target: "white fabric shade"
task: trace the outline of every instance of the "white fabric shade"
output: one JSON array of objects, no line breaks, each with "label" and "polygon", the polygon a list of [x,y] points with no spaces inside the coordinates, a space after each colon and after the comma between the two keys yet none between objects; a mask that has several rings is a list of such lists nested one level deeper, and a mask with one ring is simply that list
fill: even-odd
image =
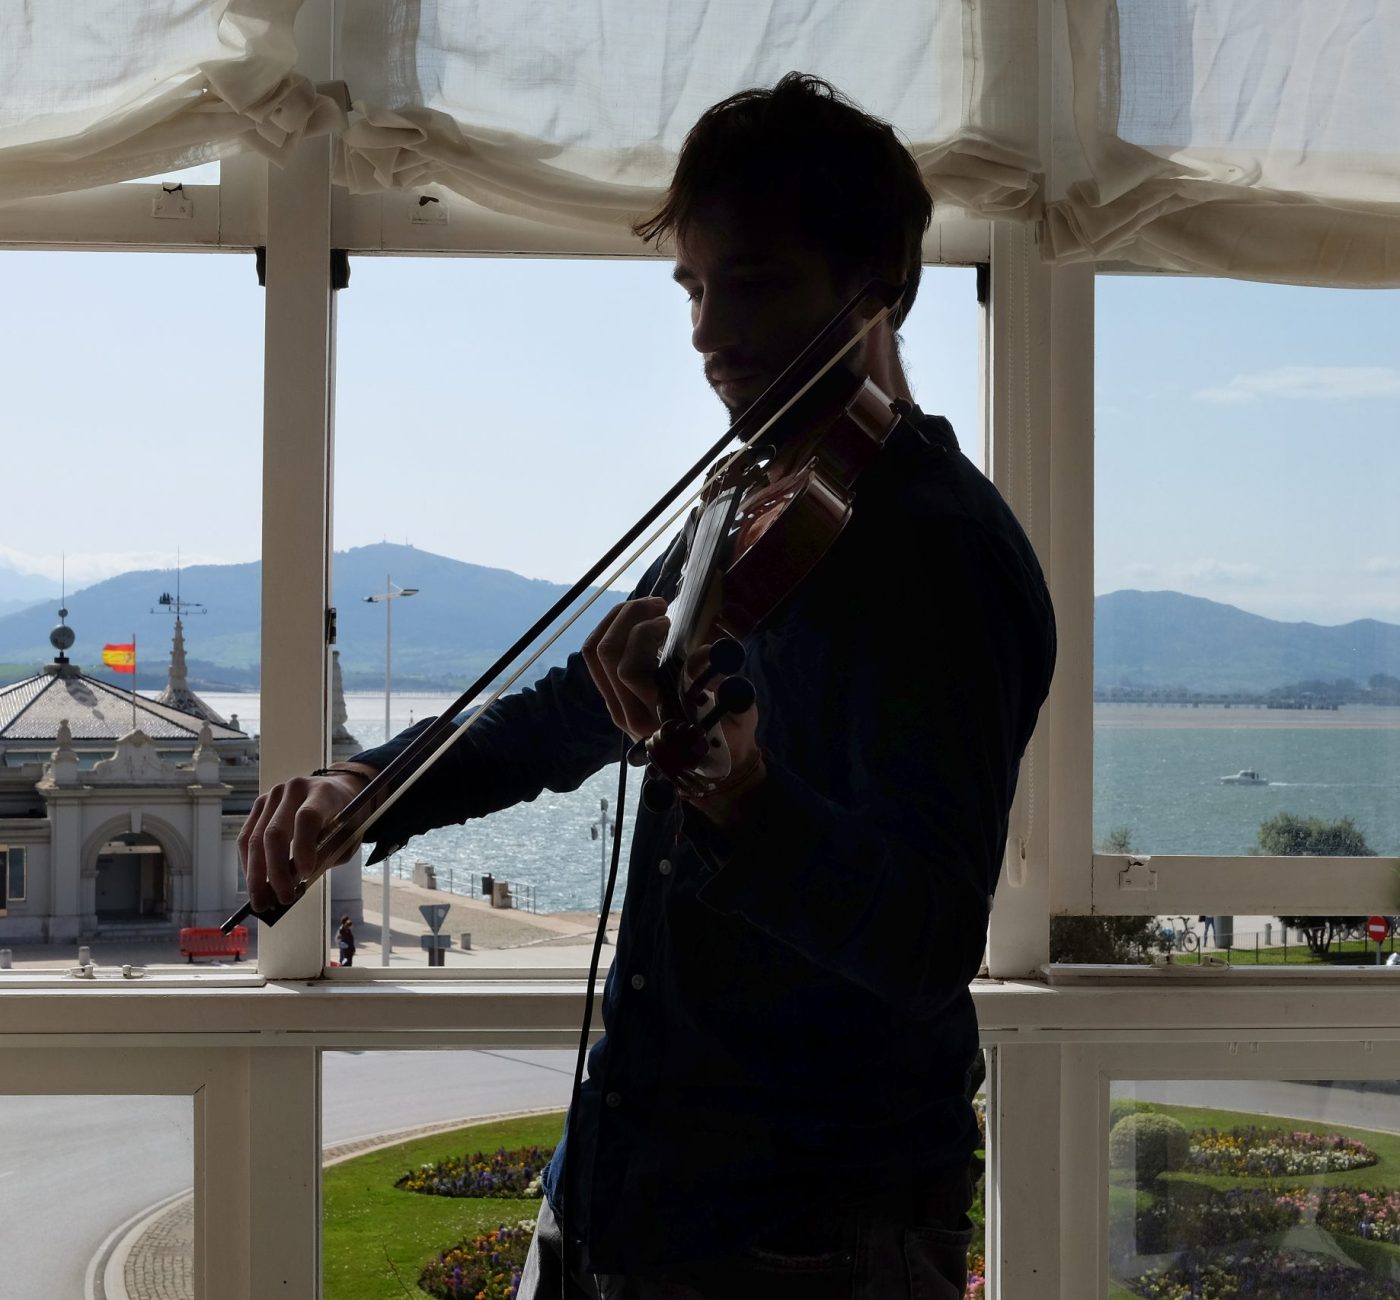
[{"label": "white fabric shade", "polygon": [[1389,0],[1074,0],[1066,7],[1073,62],[1073,95],[1079,154],[1056,158],[1057,193],[1047,207],[1047,249],[1054,259],[1111,258],[1149,267],[1302,283],[1345,285],[1400,285],[1400,6]]},{"label": "white fabric shade", "polygon": [[[794,68],[824,76],[871,111],[896,124],[913,150],[934,196],[986,213],[1025,213],[1038,187],[1035,152],[1023,146],[1035,114],[1016,77],[1005,75],[1035,56],[1023,29],[1002,5],[970,7],[904,0],[714,0],[657,6],[653,0],[539,0],[521,5],[492,0],[390,2],[357,7],[339,28],[338,71],[349,87],[355,108],[342,141],[337,178],[355,192],[439,183],[493,209],[575,228],[631,222],[657,200],[689,126],[711,103],[749,86],[770,84]],[[1004,93],[991,97],[989,79]]]},{"label": "white fabric shade", "polygon": [[0,1],[0,199],[65,192],[196,165],[248,148],[280,160],[304,134],[338,129],[345,115],[293,69],[297,58],[291,28],[300,0],[83,0],[77,4],[36,4],[21,0]]},{"label": "white fabric shade", "polygon": [[[820,74],[902,131],[936,200],[993,218],[1043,221],[1045,257],[1310,283],[1400,285],[1400,3],[1376,0],[1059,0],[1046,37],[1028,0],[595,0],[350,0],[336,7],[335,70],[354,106],[348,117],[297,73],[293,23],[300,0],[87,0],[79,7],[0,0],[6,35],[0,50],[0,199],[94,186],[252,149],[279,160],[306,133],[335,134],[337,182],[360,194],[441,184],[492,211],[571,233],[621,228],[654,203],[689,126],[708,104],[796,68]],[[1063,106],[1050,130],[1047,105]]]}]

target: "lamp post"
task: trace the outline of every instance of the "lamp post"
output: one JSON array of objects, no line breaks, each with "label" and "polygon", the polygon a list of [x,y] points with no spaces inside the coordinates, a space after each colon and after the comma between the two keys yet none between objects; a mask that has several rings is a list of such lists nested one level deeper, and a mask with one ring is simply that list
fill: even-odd
[{"label": "lamp post", "polygon": [[[610,816],[608,810],[608,802],[606,798],[600,800],[600,815],[598,820],[590,824],[591,839],[601,841],[600,888],[599,919],[603,918],[603,912],[609,856],[609,828],[615,826],[615,819]],[[603,942],[607,942],[605,925],[603,931]]]},{"label": "lamp post", "polygon": [[[387,743],[391,733],[390,711],[392,674],[392,601],[397,598],[415,595],[419,589],[398,587],[387,573],[385,591],[362,598],[368,603],[384,603],[386,618],[385,663],[384,739]],[[382,911],[381,966],[389,967],[392,944],[390,887],[392,858],[386,858],[382,865]]]}]

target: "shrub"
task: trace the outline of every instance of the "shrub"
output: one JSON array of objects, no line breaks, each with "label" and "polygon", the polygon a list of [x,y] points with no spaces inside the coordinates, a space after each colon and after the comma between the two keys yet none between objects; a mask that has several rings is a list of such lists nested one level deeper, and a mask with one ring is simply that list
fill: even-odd
[{"label": "shrub", "polygon": [[1111,1129],[1109,1145],[1111,1162],[1115,1167],[1127,1168],[1135,1156],[1137,1181],[1151,1183],[1163,1173],[1181,1168],[1185,1163],[1190,1145],[1187,1132],[1183,1125],[1168,1116],[1149,1113],[1127,1115]]},{"label": "shrub", "polygon": [[1109,1133],[1115,1128],[1119,1121],[1127,1116],[1142,1113],[1149,1113],[1154,1109],[1150,1103],[1143,1102],[1127,1097],[1119,1097],[1111,1100],[1109,1110]]}]

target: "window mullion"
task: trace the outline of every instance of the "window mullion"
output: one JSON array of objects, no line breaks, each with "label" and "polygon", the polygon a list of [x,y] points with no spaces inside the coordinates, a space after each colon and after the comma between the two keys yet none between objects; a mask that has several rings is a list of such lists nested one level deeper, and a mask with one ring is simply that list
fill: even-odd
[{"label": "window mullion", "polygon": [[[260,778],[262,790],[329,761],[327,612],[330,601],[331,410],[334,310],[331,277],[330,225],[332,144],[326,137],[304,140],[284,167],[269,170],[267,208],[264,429],[261,708]],[[259,970],[272,979],[317,977],[323,971],[328,933],[325,879],[273,929],[264,927],[259,939]],[[305,25],[329,38],[329,16],[317,5],[302,14]],[[310,30],[304,49],[309,57],[321,46]]]}]

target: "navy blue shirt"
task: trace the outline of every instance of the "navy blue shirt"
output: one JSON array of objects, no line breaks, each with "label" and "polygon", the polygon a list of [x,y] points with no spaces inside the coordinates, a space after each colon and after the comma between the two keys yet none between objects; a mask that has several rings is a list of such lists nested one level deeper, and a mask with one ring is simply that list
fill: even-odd
[{"label": "navy blue shirt", "polygon": [[[544,1184],[552,1207],[599,1272],[634,1273],[733,1250],[811,1206],[853,1201],[966,1162],[980,1142],[965,1087],[979,1037],[968,986],[979,968],[1020,759],[1050,682],[1056,644],[1050,599],[1029,542],[993,486],[961,455],[946,420],[924,416],[900,426],[861,479],[850,523],[818,567],[744,644],[770,772],[742,833],[726,837],[694,809],[639,810],[617,943],[604,994],[604,1037],[590,1050],[587,1079]],[[581,658],[576,656],[529,688],[500,700],[378,826],[390,841],[577,785],[619,755],[621,742]],[[357,757],[382,768],[413,732]],[[651,591],[662,562],[638,586]]]}]

